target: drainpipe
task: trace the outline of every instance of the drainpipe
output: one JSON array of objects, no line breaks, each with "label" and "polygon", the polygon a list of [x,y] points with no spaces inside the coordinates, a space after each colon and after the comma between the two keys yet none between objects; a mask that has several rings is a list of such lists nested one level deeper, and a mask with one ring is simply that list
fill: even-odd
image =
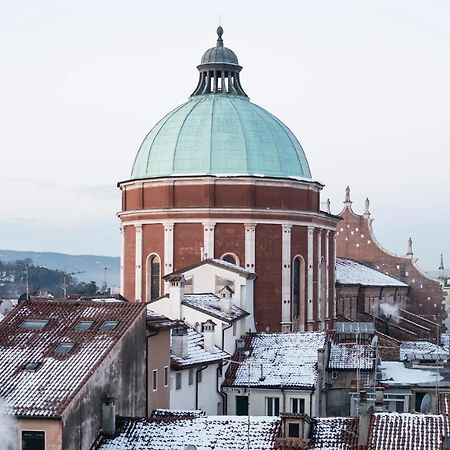
[{"label": "drainpipe", "polygon": [[227,326],[222,328],[222,344],[221,348],[224,352],[224,343],[225,335],[225,331],[232,327],[233,323],[231,323]]},{"label": "drainpipe", "polygon": [[195,409],[198,409],[198,405],[199,401],[198,402],[199,392],[198,386],[199,384],[199,373],[206,369],[209,366],[205,365],[196,371],[196,377],[195,396]]},{"label": "drainpipe", "polygon": [[216,370],[216,389],[218,393],[222,398],[223,403],[221,404],[223,405],[222,410],[223,415],[227,415],[227,395],[224,391],[223,393],[221,386],[219,388],[219,372],[223,373],[223,369],[228,363],[228,361],[223,361],[223,362],[219,364]]},{"label": "drainpipe", "polygon": [[286,413],[286,396],[285,389],[283,385],[280,385],[283,398],[283,407],[282,412],[285,413]]}]

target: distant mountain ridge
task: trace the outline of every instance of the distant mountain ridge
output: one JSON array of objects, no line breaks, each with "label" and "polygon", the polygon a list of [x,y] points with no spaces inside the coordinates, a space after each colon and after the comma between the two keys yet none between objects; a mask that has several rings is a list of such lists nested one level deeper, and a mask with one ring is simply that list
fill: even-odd
[{"label": "distant mountain ridge", "polygon": [[95,281],[100,287],[105,279],[105,267],[107,267],[106,274],[106,279],[108,287],[119,287],[120,283],[120,257],[103,256],[95,255],[72,255],[54,252],[46,252],[24,251],[6,250],[0,249],[0,261],[9,261],[22,260],[29,257],[32,260],[34,265],[45,267],[51,269],[65,271],[66,273],[83,272],[72,276],[78,280],[86,282]]}]

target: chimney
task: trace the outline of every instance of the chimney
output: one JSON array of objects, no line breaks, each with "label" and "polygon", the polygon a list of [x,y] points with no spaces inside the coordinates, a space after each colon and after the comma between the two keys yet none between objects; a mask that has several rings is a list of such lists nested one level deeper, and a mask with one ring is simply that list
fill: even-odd
[{"label": "chimney", "polygon": [[188,331],[187,326],[182,323],[181,322],[178,326],[172,329],[172,354],[177,357],[184,358],[188,357]]},{"label": "chimney", "polygon": [[185,280],[183,275],[175,276],[170,279],[169,296],[169,315],[171,319],[179,320],[183,319],[182,318],[181,306],[184,299]]},{"label": "chimney", "polygon": [[374,411],[377,412],[383,412],[383,406],[384,392],[384,388],[380,386],[376,386],[378,387],[375,387],[375,402]]},{"label": "chimney", "polygon": [[229,313],[231,309],[233,290],[228,286],[223,287],[219,292],[220,298],[220,310],[225,313]]},{"label": "chimney", "polygon": [[102,402],[102,422],[103,434],[110,437],[115,435],[116,431],[115,420],[115,398],[105,398]]},{"label": "chimney", "polygon": [[215,326],[216,325],[213,321],[209,320],[202,324],[202,328],[204,340],[204,350],[210,353],[215,353],[215,346],[214,342]]},{"label": "chimney", "polygon": [[358,438],[358,448],[367,448],[369,430],[370,420],[370,414],[368,414],[367,399],[367,395],[366,391],[362,390],[361,389],[359,397],[359,415]]}]

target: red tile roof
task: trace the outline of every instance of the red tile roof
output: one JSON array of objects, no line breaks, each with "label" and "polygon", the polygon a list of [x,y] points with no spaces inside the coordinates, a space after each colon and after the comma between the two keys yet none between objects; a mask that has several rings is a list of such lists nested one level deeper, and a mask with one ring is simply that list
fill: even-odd
[{"label": "red tile roof", "polygon": [[[145,310],[145,304],[131,304],[120,302],[108,303],[88,301],[46,301],[27,301],[10,313],[0,324],[0,398],[4,399],[9,406],[7,413],[23,416],[58,417],[104,358],[132,324]],[[22,321],[32,319],[48,320],[48,324],[41,330],[26,329],[21,327]],[[62,342],[71,342],[75,344],[72,350],[64,354],[55,353],[55,348]],[[94,322],[91,328],[85,331],[77,331],[73,328],[81,320]],[[119,321],[116,329],[109,331],[104,331],[99,328],[106,321]],[[25,370],[28,363],[38,363],[37,370]]]},{"label": "red tile roof", "polygon": [[385,413],[377,413],[372,416],[368,442],[368,450],[438,450],[443,448],[444,440],[444,436],[448,436],[449,430],[448,418],[442,415],[436,415]]},{"label": "red tile roof", "polygon": [[358,418],[352,417],[332,417],[328,418],[315,418],[312,433],[312,444],[311,449],[318,450],[332,449],[337,450],[356,450],[358,442]]}]

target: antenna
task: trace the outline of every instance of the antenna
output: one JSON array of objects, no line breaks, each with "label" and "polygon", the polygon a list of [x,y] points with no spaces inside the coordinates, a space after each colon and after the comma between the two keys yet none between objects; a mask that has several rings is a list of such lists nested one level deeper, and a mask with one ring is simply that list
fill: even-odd
[{"label": "antenna", "polygon": [[424,414],[428,414],[431,408],[432,398],[430,394],[428,393],[426,393],[423,398],[421,402],[420,408],[420,412]]}]

